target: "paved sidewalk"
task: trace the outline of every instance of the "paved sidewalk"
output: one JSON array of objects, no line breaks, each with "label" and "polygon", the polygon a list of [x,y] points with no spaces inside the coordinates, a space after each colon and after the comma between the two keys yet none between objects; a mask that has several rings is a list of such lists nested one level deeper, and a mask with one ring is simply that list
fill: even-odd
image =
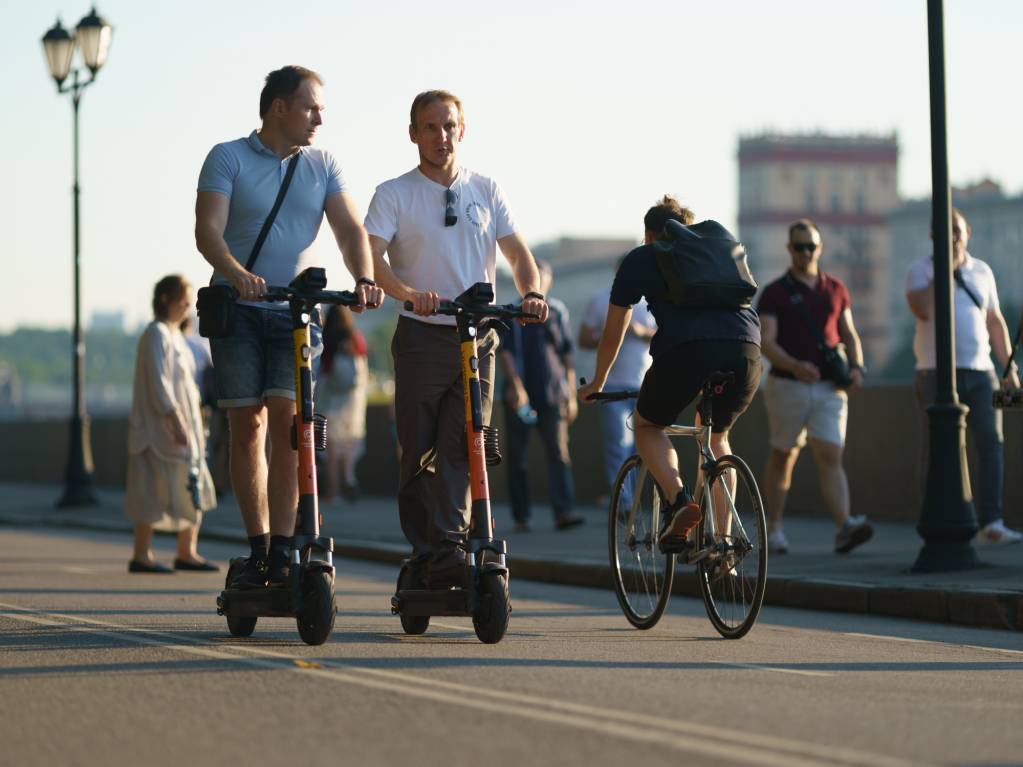
[{"label": "paved sidewalk", "polygon": [[[907,574],[922,544],[912,524],[877,523],[873,540],[847,556],[832,553],[834,527],[822,514],[822,518],[793,518],[786,520],[786,532],[792,548],[788,555],[770,557],[766,603],[801,608],[877,614],[967,625],[1023,630],[1023,545],[978,548],[978,554],[987,567],[962,573]],[[507,536],[512,577],[611,589],[606,537],[606,510],[582,506],[587,522],[582,527],[556,533],[549,509],[536,508],[532,533],[513,533],[508,506],[499,504],[493,509],[498,532]],[[61,488],[47,485],[0,483],[0,525],[74,527],[128,532],[131,526],[123,516],[123,492],[99,489],[100,506],[65,510],[54,508]],[[399,528],[395,501],[382,498],[364,498],[353,504],[332,503],[321,506],[325,532],[334,537],[337,555],[398,563],[408,550]],[[217,510],[207,515],[201,533],[206,538],[239,542],[239,555],[248,550],[236,505],[229,497]],[[682,568],[676,580],[676,592],[697,595],[692,568]]]}]

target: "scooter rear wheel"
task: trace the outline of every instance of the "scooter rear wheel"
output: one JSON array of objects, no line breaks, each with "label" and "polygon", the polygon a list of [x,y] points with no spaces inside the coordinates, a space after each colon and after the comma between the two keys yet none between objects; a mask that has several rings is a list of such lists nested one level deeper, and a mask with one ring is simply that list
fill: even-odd
[{"label": "scooter rear wheel", "polygon": [[499,643],[507,630],[511,610],[507,574],[499,572],[484,572],[480,578],[479,584],[480,594],[480,604],[473,616],[473,623],[476,634],[481,642],[491,644]]},{"label": "scooter rear wheel", "polygon": [[337,610],[333,576],[330,572],[319,570],[304,574],[302,586],[302,606],[297,616],[297,627],[301,638],[307,645],[321,645],[327,640],[333,629]]},{"label": "scooter rear wheel", "polygon": [[[257,618],[253,616],[233,616],[227,613],[225,616],[230,634],[235,637],[246,637],[251,636],[257,623]],[[233,560],[228,569],[224,588],[228,588],[241,564],[236,564]],[[240,563],[245,560],[239,560]]]}]

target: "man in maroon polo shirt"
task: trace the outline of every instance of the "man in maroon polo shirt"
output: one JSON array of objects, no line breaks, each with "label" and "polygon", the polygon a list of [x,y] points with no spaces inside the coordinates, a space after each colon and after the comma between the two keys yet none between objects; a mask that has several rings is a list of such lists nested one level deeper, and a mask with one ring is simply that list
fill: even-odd
[{"label": "man in maroon polo shirt", "polygon": [[[861,343],[854,326],[848,291],[842,282],[818,269],[823,242],[815,222],[802,218],[789,227],[790,270],[763,290],[757,308],[762,324],[762,351],[772,365],[763,391],[770,429],[770,452],[762,485],[770,523],[768,542],[770,552],[780,554],[789,550],[782,524],[782,516],[794,466],[802,447],[809,441],[816,465],[822,494],[837,526],[835,553],[847,553],[870,538],[873,531],[865,516],[851,516],[848,483],[842,462],[847,417],[848,391],[862,386],[864,371]],[[823,346],[833,347],[842,342],[848,354],[850,383],[843,389],[830,379]]]}]

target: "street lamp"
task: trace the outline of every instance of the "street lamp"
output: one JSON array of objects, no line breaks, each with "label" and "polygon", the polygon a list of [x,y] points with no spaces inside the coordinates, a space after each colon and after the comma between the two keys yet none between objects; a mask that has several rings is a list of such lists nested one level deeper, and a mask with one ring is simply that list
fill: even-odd
[{"label": "street lamp", "polygon": [[[60,507],[93,505],[97,502],[92,490],[92,458],[85,404],[84,381],[84,343],[81,327],[80,283],[79,168],[79,107],[82,91],[95,80],[96,75],[106,60],[112,37],[112,27],[93,10],[78,23],[72,35],[61,24],[59,18],[53,27],[47,31],[42,40],[49,70],[57,85],[58,93],[71,93],[73,109],[73,252],[74,324],[72,344],[73,364],[73,404],[70,422],[70,442],[66,468],[64,493],[58,503]],[[90,70],[88,79],[80,79],[81,68],[71,68],[76,48],[80,50],[85,66]],[[70,74],[70,84],[64,85]]]},{"label": "street lamp", "polygon": [[922,511],[917,530],[925,542],[911,570],[918,572],[954,571],[978,567],[980,563],[970,542],[978,529],[970,490],[965,449],[965,409],[958,400],[955,375],[955,329],[953,319],[951,225],[946,123],[943,0],[928,0],[928,21],[932,186],[932,216],[933,224],[937,401],[928,409],[930,431],[929,463]]}]

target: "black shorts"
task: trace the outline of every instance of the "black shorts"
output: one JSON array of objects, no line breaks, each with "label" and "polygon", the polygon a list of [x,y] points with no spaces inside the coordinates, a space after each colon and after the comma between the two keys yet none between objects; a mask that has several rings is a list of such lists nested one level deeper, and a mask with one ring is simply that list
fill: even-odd
[{"label": "black shorts", "polygon": [[666,426],[675,423],[680,414],[698,395],[703,384],[709,375],[717,371],[735,373],[735,381],[727,386],[722,394],[712,397],[713,432],[720,433],[729,429],[750,404],[759,385],[762,369],[760,348],[754,344],[736,341],[696,341],[680,344],[655,358],[642,383],[636,410],[644,419],[660,426]]}]

